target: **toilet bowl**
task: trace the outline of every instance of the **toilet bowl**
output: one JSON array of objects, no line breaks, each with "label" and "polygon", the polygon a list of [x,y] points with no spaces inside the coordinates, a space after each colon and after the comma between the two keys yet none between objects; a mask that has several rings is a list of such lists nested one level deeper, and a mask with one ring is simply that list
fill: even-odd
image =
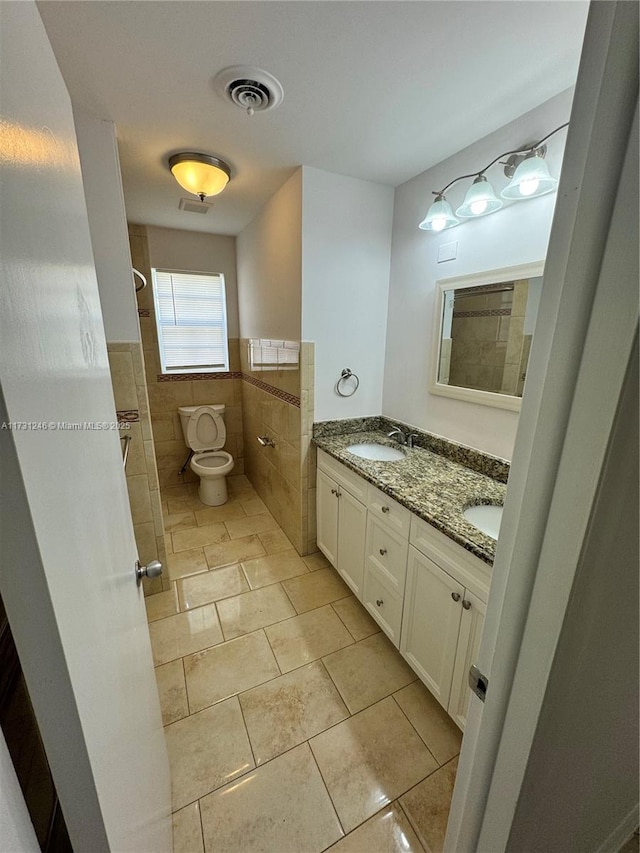
[{"label": "toilet bowl", "polygon": [[226,429],[224,421],[225,405],[181,406],[179,412],[186,445],[194,451],[190,464],[191,470],[200,478],[199,495],[201,502],[209,506],[220,506],[228,500],[226,478],[234,466],[234,460],[231,454],[223,450],[226,439]]}]

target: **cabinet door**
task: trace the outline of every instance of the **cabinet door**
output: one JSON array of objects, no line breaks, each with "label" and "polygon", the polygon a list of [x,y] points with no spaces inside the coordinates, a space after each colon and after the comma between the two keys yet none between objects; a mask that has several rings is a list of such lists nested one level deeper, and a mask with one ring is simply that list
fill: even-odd
[{"label": "cabinet door", "polygon": [[339,514],[338,527],[338,560],[336,567],[343,578],[358,598],[362,601],[365,547],[367,508],[341,487],[339,491],[338,510]]},{"label": "cabinet door", "polygon": [[467,590],[464,595],[461,621],[448,711],[450,715],[461,729],[465,728],[468,708],[471,695],[471,690],[468,684],[468,673],[472,664],[476,662],[486,611],[486,606],[483,601],[472,594]]},{"label": "cabinet door", "polygon": [[317,545],[333,566],[337,568],[338,540],[338,511],[339,501],[337,497],[338,489],[337,484],[323,472],[318,469],[317,476]]},{"label": "cabinet door", "polygon": [[439,702],[448,709],[457,643],[462,611],[464,588],[429,559],[410,546],[400,648],[401,652]]}]

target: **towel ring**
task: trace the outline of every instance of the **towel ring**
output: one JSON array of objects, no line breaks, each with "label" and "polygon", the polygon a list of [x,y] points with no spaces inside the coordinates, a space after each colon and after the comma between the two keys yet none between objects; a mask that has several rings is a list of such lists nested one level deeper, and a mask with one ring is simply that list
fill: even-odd
[{"label": "towel ring", "polygon": [[[338,395],[342,397],[350,397],[358,390],[360,378],[348,368],[343,369],[339,378],[335,386],[335,390]],[[344,393],[340,388],[341,383],[350,378],[355,379],[355,386],[350,393]]]}]

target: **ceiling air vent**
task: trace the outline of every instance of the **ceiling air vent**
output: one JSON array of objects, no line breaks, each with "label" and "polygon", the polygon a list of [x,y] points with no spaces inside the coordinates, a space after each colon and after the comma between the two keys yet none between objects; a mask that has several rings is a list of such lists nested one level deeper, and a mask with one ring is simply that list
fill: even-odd
[{"label": "ceiling air vent", "polygon": [[213,207],[213,204],[199,201],[194,199],[181,198],[179,205],[179,209],[188,212],[203,214],[208,213],[209,209]]},{"label": "ceiling air vent", "polygon": [[216,91],[225,99],[252,115],[256,112],[264,112],[277,106],[283,101],[283,88],[277,79],[264,70],[247,66],[234,66],[222,70],[216,76],[214,80]]}]

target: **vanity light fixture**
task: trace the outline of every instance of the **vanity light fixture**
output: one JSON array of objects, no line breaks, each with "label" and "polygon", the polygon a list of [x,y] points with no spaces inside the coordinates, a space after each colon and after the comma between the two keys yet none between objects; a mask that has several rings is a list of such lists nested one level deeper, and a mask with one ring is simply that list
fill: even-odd
[{"label": "vanity light fixture", "polygon": [[177,182],[187,191],[200,197],[203,202],[206,197],[219,194],[225,187],[230,179],[231,173],[230,167],[222,160],[214,156],[200,153],[186,152],[172,155],[168,161],[169,168]]},{"label": "vanity light fixture", "polygon": [[[552,136],[569,125],[568,121],[555,129],[537,142],[499,155],[480,171],[456,177],[440,190],[432,193],[436,197],[423,221],[418,226],[421,230],[440,231],[454,227],[460,223],[458,217],[465,219],[483,216],[496,212],[504,205],[501,199],[497,197],[493,187],[486,177],[487,170],[499,162],[505,166],[504,173],[510,179],[510,183],[501,191],[500,197],[510,200],[524,200],[552,192],[557,187],[558,181],[550,173],[544,159],[547,149],[543,143]],[[469,178],[475,178],[467,192],[463,202],[457,209],[455,215],[449,203],[446,199],[445,192],[456,183]]]}]

